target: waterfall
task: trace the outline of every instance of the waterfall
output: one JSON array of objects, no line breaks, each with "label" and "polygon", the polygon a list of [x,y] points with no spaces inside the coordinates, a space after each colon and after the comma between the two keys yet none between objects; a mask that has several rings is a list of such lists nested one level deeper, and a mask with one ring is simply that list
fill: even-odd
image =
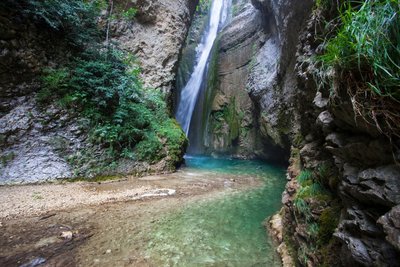
[{"label": "waterfall", "polygon": [[193,71],[188,82],[181,91],[180,98],[176,114],[176,119],[180,124],[187,136],[189,136],[189,131],[192,120],[193,114],[196,104],[199,95],[206,75],[205,75],[211,51],[216,38],[219,31],[222,27],[227,17],[228,12],[229,0],[213,0],[210,9],[208,26],[204,33],[201,41],[196,48],[197,54],[197,60]]}]

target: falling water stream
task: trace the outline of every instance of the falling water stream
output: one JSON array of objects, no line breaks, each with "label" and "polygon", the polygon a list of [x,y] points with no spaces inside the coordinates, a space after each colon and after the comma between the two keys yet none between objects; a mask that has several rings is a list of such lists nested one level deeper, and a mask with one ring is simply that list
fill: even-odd
[{"label": "falling water stream", "polygon": [[224,0],[216,0],[212,2],[210,10],[208,27],[206,27],[203,37],[197,47],[197,61],[189,80],[185,86],[181,91],[180,100],[176,114],[177,119],[187,136],[189,135],[189,131],[194,109],[199,95],[202,84],[204,81],[205,73],[211,52],[218,33],[225,22],[227,17],[228,1]]}]

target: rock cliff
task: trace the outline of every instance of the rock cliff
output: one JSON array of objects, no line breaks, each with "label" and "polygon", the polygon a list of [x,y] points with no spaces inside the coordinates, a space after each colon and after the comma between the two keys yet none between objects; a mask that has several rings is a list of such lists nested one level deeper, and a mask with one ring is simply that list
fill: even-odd
[{"label": "rock cliff", "polygon": [[[312,9],[313,1],[281,1],[268,0],[252,2],[263,15],[265,41],[256,52],[256,62],[249,76],[247,88],[252,99],[261,110],[260,123],[261,136],[273,143],[285,147],[291,146],[291,155],[287,186],[283,196],[283,239],[296,260],[297,264],[304,266],[399,266],[399,223],[398,219],[400,176],[398,161],[397,138],[388,139],[373,123],[358,116],[346,87],[335,79],[331,72],[322,74],[321,66],[316,63],[315,59],[324,49],[321,36],[326,34],[323,23],[336,14],[337,6],[333,5],[329,10]],[[333,98],[331,91],[332,83],[326,83],[323,77],[333,80],[336,94]]]},{"label": "rock cliff", "polygon": [[[118,167],[112,173],[101,170],[102,166],[110,163],[102,148],[92,144],[88,138],[88,122],[77,114],[72,114],[54,105],[41,109],[36,100],[37,93],[41,88],[40,78],[47,67],[57,68],[69,59],[74,52],[74,48],[65,43],[62,37],[43,26],[1,7],[0,12],[0,73],[1,77],[0,86],[0,184],[7,183],[35,182],[54,179],[101,173],[105,175],[116,173],[139,173],[149,171],[163,171],[167,167],[163,164],[152,167],[146,164],[123,160],[117,163]],[[160,1],[137,0],[127,3],[137,9],[136,18],[132,21],[114,19],[111,24],[111,32],[112,40],[128,51],[136,55],[143,71],[143,78],[146,85],[170,93],[174,79],[178,57],[190,23],[197,1],[186,0]]]},{"label": "rock cliff", "polygon": [[262,35],[261,28],[261,19],[260,15],[248,1],[235,1],[232,7],[232,19],[220,34],[216,45],[215,50],[209,71],[210,80],[208,84],[208,98],[205,104],[209,105],[207,123],[208,123],[205,134],[205,141],[206,149],[209,153],[224,154],[229,154],[238,157],[253,157],[257,156],[262,148],[259,141],[257,119],[258,115],[254,105],[246,91],[246,81],[250,71],[255,51]]},{"label": "rock cliff", "polygon": [[170,97],[175,84],[175,75],[178,65],[178,59],[183,45],[185,41],[192,17],[197,5],[198,0],[159,0],[155,1],[145,0],[133,0],[128,6],[132,6],[138,9],[135,21],[116,20],[111,24],[112,34],[112,39],[122,46],[123,49],[132,53],[139,59],[142,72],[142,78],[145,86],[160,89]]},{"label": "rock cliff", "polygon": [[283,1],[270,3],[253,1],[232,1],[232,19],[222,32],[219,37],[214,60],[211,64],[209,77],[216,77],[208,82],[209,100],[210,104],[208,122],[205,135],[205,144],[209,152],[235,155],[239,157],[257,157],[272,160],[284,161],[288,157],[290,148],[289,136],[299,124],[295,107],[296,77],[290,69],[294,68],[295,60],[296,43],[302,23],[302,19],[310,8],[311,1],[298,5]]}]

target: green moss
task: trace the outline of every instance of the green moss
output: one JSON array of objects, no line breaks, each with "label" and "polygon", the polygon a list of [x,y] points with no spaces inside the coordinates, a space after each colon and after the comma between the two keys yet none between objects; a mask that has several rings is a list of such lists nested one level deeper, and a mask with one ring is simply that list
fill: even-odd
[{"label": "green moss", "polygon": [[318,244],[322,246],[328,244],[332,238],[332,236],[339,222],[340,214],[340,210],[339,206],[335,205],[337,206],[326,208],[321,214],[319,220],[319,225],[320,227],[318,233]]},{"label": "green moss", "polygon": [[0,146],[5,145],[6,144],[7,136],[3,134],[0,134]]},{"label": "green moss", "polygon": [[291,230],[284,226],[283,229],[283,237],[282,235],[283,240],[286,245],[289,255],[291,256],[293,260],[296,260],[298,258],[297,251],[295,243],[296,242],[292,239],[294,238],[294,234]]},{"label": "green moss", "polygon": [[207,88],[203,105],[203,110],[205,111],[204,115],[202,119],[202,124],[205,128],[208,123],[214,124],[218,124],[214,127],[220,129],[223,128],[219,123],[219,114],[213,114],[216,120],[209,122],[212,117],[210,118],[212,105],[214,100],[217,93],[219,80],[219,43],[220,45],[219,37],[216,38],[213,48],[211,52],[209,66],[207,74]]},{"label": "green moss", "polygon": [[7,166],[8,163],[13,160],[16,156],[17,155],[13,152],[9,152],[11,153],[7,153],[0,156],[0,161],[3,167]]},{"label": "green moss", "polygon": [[302,186],[304,186],[310,184],[310,182],[312,182],[313,177],[313,173],[309,170],[306,169],[301,171],[297,178],[298,183]]},{"label": "green moss", "polygon": [[227,106],[225,106],[223,111],[224,115],[224,118],[226,122],[229,126],[229,140],[232,141],[238,138],[239,137],[240,129],[240,123],[239,116],[236,109],[236,101],[235,97],[232,97],[229,102]]},{"label": "green moss", "polygon": [[342,245],[339,241],[333,238],[332,238],[327,245],[322,246],[319,251],[320,255],[321,255],[322,259],[321,267],[327,267],[336,266],[338,262],[339,262],[341,261],[341,257],[340,253]]},{"label": "green moss", "polygon": [[296,133],[296,134],[293,139],[293,145],[297,147],[299,147],[302,143],[304,140],[304,139],[303,135],[300,132]]},{"label": "green moss", "polygon": [[167,146],[167,150],[168,162],[170,164],[170,168],[174,168],[179,163],[183,156],[184,151],[188,144],[188,140],[186,136],[175,119],[171,119],[165,122],[163,127],[161,127],[158,131],[159,136],[163,139]]}]

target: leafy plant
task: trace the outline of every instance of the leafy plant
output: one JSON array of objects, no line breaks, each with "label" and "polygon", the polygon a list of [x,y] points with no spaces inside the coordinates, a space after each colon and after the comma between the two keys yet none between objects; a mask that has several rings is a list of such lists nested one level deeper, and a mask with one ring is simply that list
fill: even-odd
[{"label": "leafy plant", "polygon": [[305,200],[301,198],[296,198],[294,201],[294,205],[297,211],[301,214],[305,215],[306,218],[311,216],[311,212],[310,208]]},{"label": "leafy plant", "polygon": [[99,14],[100,0],[89,1],[75,0],[64,1],[62,0],[51,0],[47,1],[37,0],[21,0],[17,1],[11,0],[2,0],[0,4],[0,8],[8,12],[17,13],[21,16],[28,18],[39,24],[44,25],[57,32],[62,32],[70,43],[74,45],[80,46],[86,43],[90,40],[95,40],[100,35],[96,23],[96,18]]},{"label": "leafy plant", "polygon": [[325,54],[321,58],[323,61],[332,65],[336,65],[343,69],[353,70],[356,67],[364,79],[369,84],[371,89],[375,93],[382,96],[390,96],[400,101],[400,46],[399,42],[400,38],[400,18],[398,1],[390,0],[382,0],[380,1],[368,0],[363,2],[358,2],[354,8],[351,1],[348,1],[344,9],[341,13],[341,20],[343,24],[336,37],[330,40],[327,45]]},{"label": "leafy plant", "polygon": [[127,9],[122,12],[121,15],[124,19],[129,20],[130,20],[134,19],[136,15],[138,10],[136,8],[132,7],[131,7]]},{"label": "leafy plant", "polygon": [[127,55],[116,49],[106,51],[96,50],[87,50],[67,66],[59,69],[47,70],[43,78],[43,88],[38,94],[38,99],[43,103],[47,103],[52,100],[56,100],[61,106],[78,112],[89,119],[91,123],[89,134],[90,139],[93,143],[102,145],[109,150],[113,158],[125,157],[131,159],[135,158],[152,162],[158,161],[169,154],[171,160],[175,163],[179,161],[186,139],[181,129],[173,120],[169,119],[166,105],[160,93],[150,89],[143,89],[139,78],[140,70],[136,67],[132,56]]}]

